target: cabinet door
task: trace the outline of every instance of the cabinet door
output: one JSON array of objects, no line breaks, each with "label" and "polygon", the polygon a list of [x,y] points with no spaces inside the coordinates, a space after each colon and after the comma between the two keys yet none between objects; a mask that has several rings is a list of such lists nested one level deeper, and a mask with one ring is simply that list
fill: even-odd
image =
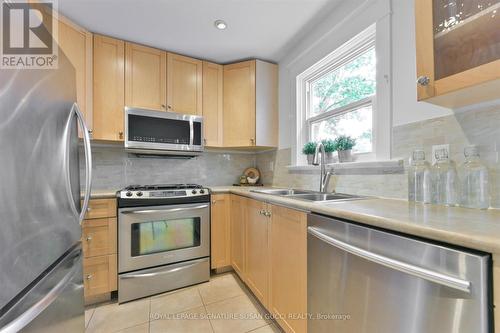
[{"label": "cabinet door", "polygon": [[230,202],[231,218],[230,223],[231,265],[233,268],[243,281],[245,281],[245,221],[246,223],[245,214],[245,205],[246,199],[236,195],[231,195],[231,204]]},{"label": "cabinet door", "polygon": [[210,146],[221,147],[223,138],[223,66],[216,64],[207,62],[203,62],[203,98],[204,144]]},{"label": "cabinet door", "polygon": [[171,53],[168,53],[167,58],[168,63],[167,68],[167,107],[169,111],[186,114],[197,115],[202,115],[202,84],[203,62],[199,60]]},{"label": "cabinet door", "polygon": [[75,68],[77,101],[78,105],[86,120],[86,124],[91,132],[93,128],[92,117],[92,34],[84,29],[77,26],[63,17],[59,17],[59,29],[58,33],[59,41],[59,45],[61,49]]},{"label": "cabinet door", "polygon": [[289,333],[307,332],[307,320],[291,319],[289,315],[303,314],[307,314],[307,217],[306,213],[278,206],[273,205],[271,209],[272,213],[270,232],[270,311],[277,316],[277,320],[282,328]]},{"label": "cabinet door", "polygon": [[256,110],[255,61],[247,61],[243,62],[224,66],[223,107],[223,125],[224,134],[223,141],[225,147],[244,147],[255,146],[255,134]]},{"label": "cabinet door", "polygon": [[246,282],[249,287],[257,298],[264,306],[268,306],[269,264],[269,252],[268,235],[269,217],[264,213],[267,213],[267,205],[263,202],[258,201],[251,199],[247,199],[247,209],[246,214],[247,218],[245,239],[246,245],[245,255],[246,269]]},{"label": "cabinet door", "polygon": [[161,110],[166,110],[166,52],[164,51],[131,43],[127,42],[125,46],[125,106]]},{"label": "cabinet door", "polygon": [[220,194],[218,195],[212,195],[211,216],[211,268],[214,269],[231,265],[230,258],[230,194]]},{"label": "cabinet door", "polygon": [[117,253],[117,218],[102,218],[98,219],[84,220],[82,224],[82,242],[83,254],[85,258],[110,254]]},{"label": "cabinet door", "polygon": [[90,199],[89,203],[85,217],[85,219],[105,218],[110,217],[115,217],[117,213],[117,199]]},{"label": "cabinet door", "polygon": [[110,292],[117,289],[117,266],[116,262],[117,258],[116,253],[111,255],[107,255],[89,258],[85,258],[83,261],[84,283],[84,296],[87,297]]},{"label": "cabinet door", "polygon": [[120,40],[98,35],[94,35],[93,62],[93,126],[94,124],[93,138],[98,140],[119,141],[124,141],[124,42]]},{"label": "cabinet door", "polygon": [[417,55],[418,99],[422,100],[460,91],[465,88],[470,88],[488,82],[497,84],[479,87],[471,94],[462,93],[446,100],[442,98],[437,104],[453,107],[470,104],[466,101],[477,102],[483,98],[487,101],[490,91],[496,99],[500,85],[497,80],[500,79],[500,36],[498,32],[500,28],[500,17],[497,13],[500,8],[500,1],[482,0],[460,0],[453,2],[437,0],[420,0],[415,2]]}]

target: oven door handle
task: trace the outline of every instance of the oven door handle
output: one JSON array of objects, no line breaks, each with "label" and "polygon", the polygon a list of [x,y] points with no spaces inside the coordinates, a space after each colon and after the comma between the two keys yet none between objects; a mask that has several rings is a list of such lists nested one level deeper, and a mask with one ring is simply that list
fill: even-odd
[{"label": "oven door handle", "polygon": [[166,270],[162,269],[161,271],[145,273],[125,274],[120,276],[121,279],[144,278],[142,277],[152,277],[160,275],[168,274],[184,270],[192,267],[199,264],[200,262],[204,262],[208,259],[199,259],[197,260],[192,261],[188,264],[187,264],[169,269]]},{"label": "oven door handle", "polygon": [[130,215],[141,214],[164,213],[178,212],[181,211],[188,211],[202,209],[207,208],[210,206],[207,204],[203,205],[202,205],[185,208],[176,208],[160,210],[145,210],[125,211],[120,213],[123,214]]}]

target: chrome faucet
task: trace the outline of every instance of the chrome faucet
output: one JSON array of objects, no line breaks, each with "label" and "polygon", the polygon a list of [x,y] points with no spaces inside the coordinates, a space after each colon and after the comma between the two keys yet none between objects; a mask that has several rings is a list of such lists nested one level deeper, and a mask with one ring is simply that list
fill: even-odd
[{"label": "chrome faucet", "polygon": [[[320,187],[319,191],[322,193],[326,193],[330,179],[333,174],[334,173],[330,170],[326,172],[325,161],[325,155],[326,155],[324,147],[322,143],[318,143],[316,147],[313,161],[313,165],[320,165]],[[319,155],[321,154],[321,160],[319,156]]]}]

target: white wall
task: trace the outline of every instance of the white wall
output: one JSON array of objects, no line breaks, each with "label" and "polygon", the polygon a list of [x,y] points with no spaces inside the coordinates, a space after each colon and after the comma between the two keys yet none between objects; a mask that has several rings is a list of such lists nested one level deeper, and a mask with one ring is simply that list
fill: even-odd
[{"label": "white wall", "polygon": [[393,48],[392,52],[393,72],[393,126],[396,126],[451,114],[451,110],[428,103],[424,102],[417,102],[416,91],[416,57],[414,17],[414,0],[392,0],[392,34]]},{"label": "white wall", "polygon": [[416,89],[414,13],[414,0],[392,0],[392,4],[390,0],[351,0],[344,1],[329,15],[312,30],[308,32],[304,39],[287,52],[287,56],[279,61],[280,69],[280,89],[279,96],[280,126],[279,145],[280,149],[292,147],[297,135],[296,131],[295,80],[297,75],[358,33],[384,16],[392,5],[392,70],[393,100],[392,121],[395,126],[451,114],[451,110],[439,107],[423,102],[416,102]]}]

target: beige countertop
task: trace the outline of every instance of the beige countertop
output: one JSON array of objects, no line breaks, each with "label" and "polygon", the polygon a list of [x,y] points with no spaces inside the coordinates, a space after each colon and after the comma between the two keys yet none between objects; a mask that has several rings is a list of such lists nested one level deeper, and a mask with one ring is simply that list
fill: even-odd
[{"label": "beige countertop", "polygon": [[212,193],[233,193],[275,204],[345,219],[369,225],[430,239],[496,254],[500,254],[500,210],[480,210],[411,203],[405,200],[376,198],[348,201],[324,203],[316,203],[272,195],[249,192],[255,188],[228,186],[219,187],[211,187]]},{"label": "beige countertop", "polygon": [[[98,189],[96,190],[92,189],[91,192],[91,199],[98,199],[115,198],[116,196],[116,191],[117,193],[118,189]],[[82,199],[84,194],[82,191],[81,194]]]}]

